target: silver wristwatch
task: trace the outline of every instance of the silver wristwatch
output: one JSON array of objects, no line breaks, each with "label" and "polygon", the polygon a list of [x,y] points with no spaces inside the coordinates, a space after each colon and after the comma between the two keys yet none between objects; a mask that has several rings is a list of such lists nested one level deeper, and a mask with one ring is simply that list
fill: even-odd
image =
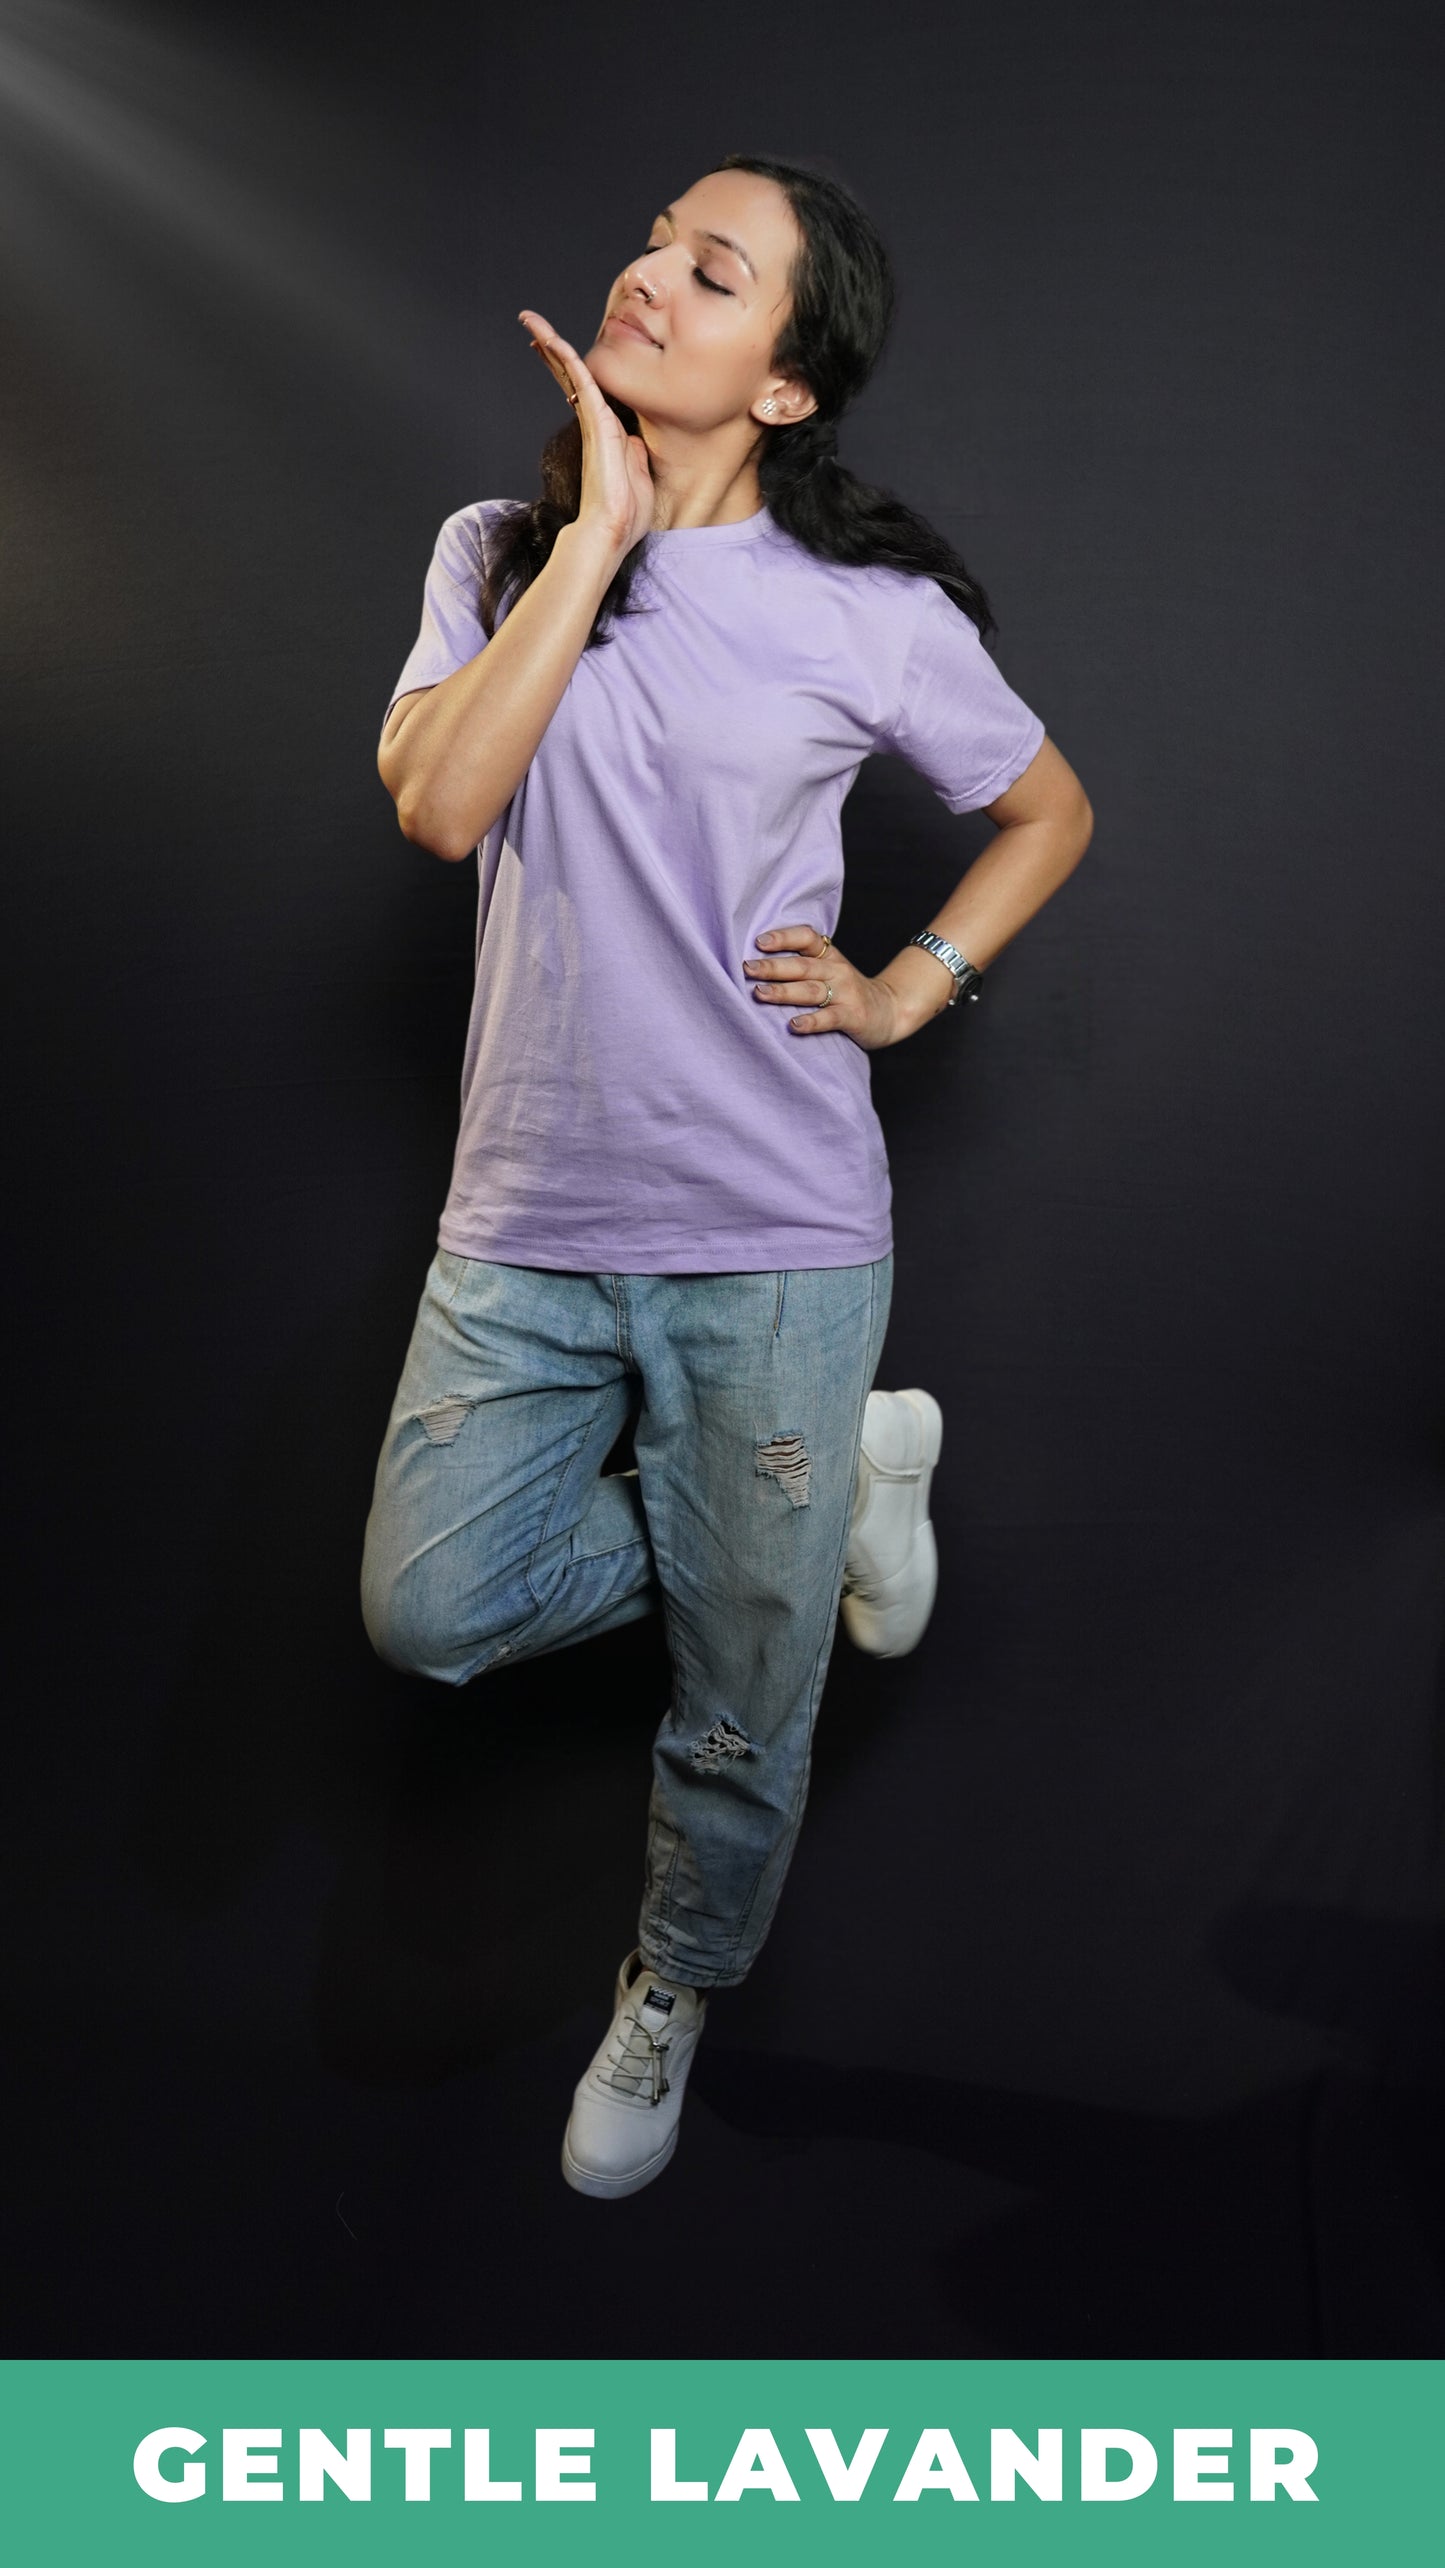
[{"label": "silver wristwatch", "polygon": [[982,974],[955,946],[931,931],[922,931],[910,938],[909,943],[921,946],[942,961],[954,976],[955,988],[946,1004],[951,1007],[962,997],[977,1001]]}]

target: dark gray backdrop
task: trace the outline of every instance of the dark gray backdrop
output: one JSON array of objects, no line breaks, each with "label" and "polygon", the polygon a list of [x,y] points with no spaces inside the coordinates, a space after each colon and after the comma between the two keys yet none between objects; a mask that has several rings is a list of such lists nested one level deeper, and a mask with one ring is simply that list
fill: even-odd
[{"label": "dark gray backdrop", "polygon": [[[7,2349],[50,2354],[1399,2354],[1440,2352],[1441,966],[1438,51],[1425,7],[948,5],[711,13],[91,6],[0,0],[0,390],[15,1226],[6,1829],[9,2136],[22,2142]],[[1000,664],[1084,778],[1098,821],[1083,867],[990,973],[985,1001],[874,1061],[895,1178],[898,1286],[883,1381],[928,1383],[944,1401],[940,1612],[906,1664],[834,1656],[808,1823],[771,1943],[747,1988],[715,2006],[675,2168],[635,2202],[601,2208],[563,2188],[556,2150],[636,1912],[651,1734],[667,1692],[661,1634],[637,1629],[455,1696],[382,1670],[360,1629],[355,1577],[373,1464],[447,1184],[469,984],[476,879],[404,844],[373,759],[440,518],[473,497],[527,495],[559,402],[512,315],[532,303],[582,345],[657,205],[735,147],[819,156],[865,196],[895,255],[902,297],[891,360],[842,434],[844,459],[935,517],[995,598]],[[875,967],[939,904],[990,825],[952,819],[906,767],[872,761],[848,802],[844,951]]]}]

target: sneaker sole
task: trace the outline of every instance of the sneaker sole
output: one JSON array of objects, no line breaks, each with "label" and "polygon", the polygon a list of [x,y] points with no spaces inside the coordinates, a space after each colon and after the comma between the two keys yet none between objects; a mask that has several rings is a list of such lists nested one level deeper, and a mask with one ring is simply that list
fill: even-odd
[{"label": "sneaker sole", "polygon": [[931,1524],[926,1520],[917,1530],[908,1571],[911,1576],[919,1566],[923,1568],[927,1601],[921,1611],[915,1606],[907,1621],[887,1646],[880,1646],[877,1635],[888,1630],[890,1617],[899,1610],[886,1605],[880,1609],[846,1593],[841,1600],[840,1609],[844,1627],[852,1644],[864,1654],[878,1658],[894,1658],[909,1654],[921,1641],[936,1605],[938,1578],[936,1543]]},{"label": "sneaker sole", "polygon": [[921,1419],[925,1433],[924,1467],[931,1472],[940,1458],[943,1426],[942,1410],[937,1400],[924,1389],[909,1389],[900,1394]]},{"label": "sneaker sole", "polygon": [[606,2177],[584,2168],[573,2159],[565,2135],[562,2146],[561,2161],[565,2180],[575,2190],[596,2198],[621,2198],[643,2188],[662,2172],[675,2152],[680,2132],[680,2122],[675,2124],[668,2140],[657,2154],[640,2169],[623,2176]]},{"label": "sneaker sole", "polygon": [[928,1512],[932,1476],[941,1455],[943,1420],[941,1405],[928,1391],[915,1387],[900,1394],[920,1420],[925,1440],[921,1464],[924,1514],[916,1530],[909,1563],[896,1577],[902,1580],[912,1575],[919,1564],[923,1565],[928,1600],[920,1618],[916,1614],[896,1645],[879,1649],[875,1637],[881,1623],[886,1623],[888,1607],[880,1612],[844,1594],[840,1601],[841,1616],[850,1641],[865,1655],[888,1659],[909,1654],[922,1638],[936,1604],[938,1573],[936,1542]]}]

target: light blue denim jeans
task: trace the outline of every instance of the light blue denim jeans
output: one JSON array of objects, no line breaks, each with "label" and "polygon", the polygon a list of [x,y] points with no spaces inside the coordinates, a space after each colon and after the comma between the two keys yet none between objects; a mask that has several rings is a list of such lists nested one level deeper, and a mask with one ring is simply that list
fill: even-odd
[{"label": "light blue denim jeans", "polygon": [[[455,1685],[662,1610],[673,1670],[672,1697],[655,1739],[639,1943],[645,1963],[687,1985],[723,1987],[744,1979],[769,1929],[798,1832],[810,1777],[813,1731],[835,1634],[866,1399],[881,1356],[891,1298],[893,1258],[843,1268],[677,1275],[563,1272],[471,1259],[439,1247],[427,1276],[378,1466],[362,1564],[362,1613],[373,1648],[389,1666]],[[639,1397],[633,1432],[637,1476],[602,1470]]]}]

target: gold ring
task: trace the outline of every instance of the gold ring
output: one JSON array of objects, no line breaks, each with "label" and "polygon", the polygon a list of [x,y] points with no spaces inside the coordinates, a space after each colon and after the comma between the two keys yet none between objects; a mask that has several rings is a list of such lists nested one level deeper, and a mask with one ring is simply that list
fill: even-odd
[{"label": "gold ring", "polygon": [[825,994],[825,998],[822,1004],[825,1006],[831,1004],[833,997],[833,989],[831,983],[826,985]]},{"label": "gold ring", "polygon": [[818,956],[814,959],[820,959],[827,950],[832,941],[830,936],[825,934],[822,944],[819,949]]}]

